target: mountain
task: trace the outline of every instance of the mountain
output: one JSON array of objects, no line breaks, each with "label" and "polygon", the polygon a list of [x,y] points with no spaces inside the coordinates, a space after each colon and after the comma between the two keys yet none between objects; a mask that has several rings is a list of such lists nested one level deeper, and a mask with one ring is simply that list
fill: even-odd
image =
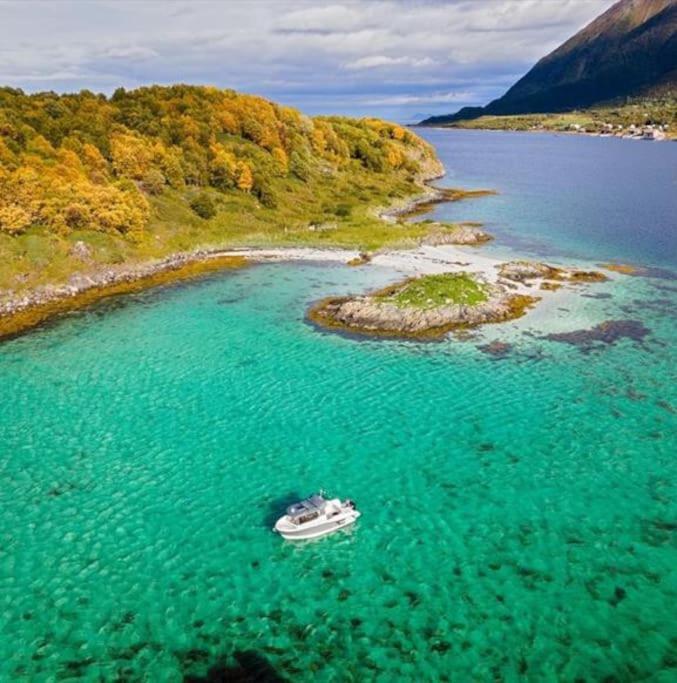
[{"label": "mountain", "polygon": [[677,87],[677,0],[621,0],[554,51],[540,60],[533,68],[501,97],[485,107],[466,107],[455,114],[427,118],[420,125],[436,125],[487,115],[502,115],[564,111],[586,107],[609,100],[654,93]]}]

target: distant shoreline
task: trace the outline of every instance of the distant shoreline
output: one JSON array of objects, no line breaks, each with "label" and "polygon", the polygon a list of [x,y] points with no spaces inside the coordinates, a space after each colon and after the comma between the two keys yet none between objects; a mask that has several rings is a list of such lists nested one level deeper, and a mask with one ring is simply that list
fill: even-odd
[{"label": "distant shoreline", "polygon": [[545,128],[523,129],[514,128],[484,127],[477,127],[453,125],[426,126],[416,125],[411,127],[418,129],[436,130],[443,131],[462,131],[485,132],[536,134],[564,135],[594,137],[608,139],[616,139],[639,142],[677,142],[677,137],[673,137],[667,136],[663,138],[657,138],[653,139],[630,135],[609,133],[604,133],[570,130],[554,130]]}]

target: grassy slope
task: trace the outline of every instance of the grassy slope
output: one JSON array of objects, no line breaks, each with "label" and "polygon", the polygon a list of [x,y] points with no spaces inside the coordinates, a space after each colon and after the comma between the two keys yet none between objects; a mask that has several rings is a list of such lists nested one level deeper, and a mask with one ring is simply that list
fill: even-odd
[{"label": "grassy slope", "polygon": [[529,130],[540,129],[554,131],[566,131],[576,125],[588,132],[602,132],[605,123],[627,128],[631,125],[642,126],[651,123],[669,125],[667,136],[677,139],[677,96],[668,98],[640,100],[617,106],[610,105],[572,112],[547,114],[532,114],[497,116],[485,116],[472,120],[458,121],[448,125],[451,127],[473,129],[512,130]]},{"label": "grassy slope", "polygon": [[382,299],[400,306],[422,308],[432,308],[448,304],[456,304],[475,305],[487,301],[487,294],[485,288],[468,274],[447,274],[429,275],[409,281],[405,286],[393,292],[389,292],[382,297]]},{"label": "grassy slope", "polygon": [[[153,213],[147,234],[141,242],[132,242],[120,236],[93,231],[74,231],[65,236],[47,235],[41,229],[31,229],[19,236],[0,235],[0,289],[27,290],[43,284],[64,282],[72,272],[96,270],[98,266],[143,261],[205,246],[220,247],[237,246],[294,245],[352,247],[370,251],[385,245],[404,246],[412,244],[426,233],[427,226],[407,223],[387,223],[377,217],[375,208],[420,192],[420,187],[400,175],[367,171],[354,161],[349,168],[306,183],[294,178],[275,179],[278,201],[277,208],[263,208],[253,195],[237,192],[222,193],[216,190],[208,190],[218,205],[218,214],[210,220],[200,219],[189,207],[190,195],[168,189],[158,197],[151,198]],[[92,248],[92,260],[81,262],[71,256],[71,248],[76,241],[83,241]]]}]

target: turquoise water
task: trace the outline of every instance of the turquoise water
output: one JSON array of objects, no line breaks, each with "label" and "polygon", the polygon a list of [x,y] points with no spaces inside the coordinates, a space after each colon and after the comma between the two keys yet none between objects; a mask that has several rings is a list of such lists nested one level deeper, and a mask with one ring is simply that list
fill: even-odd
[{"label": "turquoise water", "polygon": [[[283,679],[298,681],[675,680],[677,568],[675,321],[676,281],[664,278],[622,278],[557,301],[547,315],[536,313],[515,325],[493,327],[468,340],[426,344],[358,340],[317,331],[303,319],[308,303],[327,294],[356,291],[392,280],[392,271],[312,264],[270,264],[110,301],[0,347],[1,410],[0,415],[0,680],[181,680],[185,676],[204,676],[211,666],[234,666],[236,652],[253,652]],[[301,545],[284,542],[269,530],[288,501],[321,487],[356,500],[363,515],[352,531]],[[550,332],[586,328],[608,319],[641,322],[647,334],[625,325],[615,343],[545,339]],[[512,345],[503,356],[481,348],[496,338]]]}]

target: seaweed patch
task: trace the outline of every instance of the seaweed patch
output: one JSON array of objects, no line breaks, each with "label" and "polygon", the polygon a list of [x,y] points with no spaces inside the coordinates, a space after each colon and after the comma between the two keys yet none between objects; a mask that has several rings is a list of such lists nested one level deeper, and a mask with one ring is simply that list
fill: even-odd
[{"label": "seaweed patch", "polygon": [[545,339],[577,346],[582,352],[587,352],[602,345],[613,345],[618,341],[625,338],[641,343],[650,331],[644,324],[636,320],[610,320],[600,323],[592,328],[561,333],[552,333],[544,336]]}]

